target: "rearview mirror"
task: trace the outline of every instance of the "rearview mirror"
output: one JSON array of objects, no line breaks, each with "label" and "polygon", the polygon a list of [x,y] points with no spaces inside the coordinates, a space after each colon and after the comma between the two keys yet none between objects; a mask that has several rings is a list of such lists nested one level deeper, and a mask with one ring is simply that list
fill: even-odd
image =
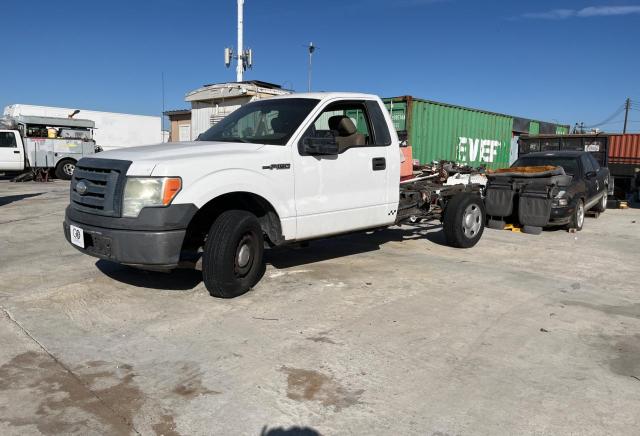
[{"label": "rearview mirror", "polygon": [[300,149],[301,154],[306,155],[337,155],[339,151],[338,145],[336,141],[335,137],[322,138],[312,137],[305,137],[302,141]]}]

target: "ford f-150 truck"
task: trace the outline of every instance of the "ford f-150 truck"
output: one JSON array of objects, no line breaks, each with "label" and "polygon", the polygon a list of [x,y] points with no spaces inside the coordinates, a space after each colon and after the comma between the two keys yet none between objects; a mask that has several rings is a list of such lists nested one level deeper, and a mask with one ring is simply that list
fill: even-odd
[{"label": "ford f-150 truck", "polygon": [[282,96],[253,102],[241,107],[205,132],[194,142],[166,144],[104,152],[78,162],[70,187],[70,204],[66,210],[64,229],[67,240],[80,251],[99,258],[148,269],[175,269],[187,258],[201,255],[204,284],[213,296],[229,298],[241,295],[257,283],[264,269],[263,246],[275,246],[351,232],[390,226],[409,219],[441,218],[448,245],[465,248],[474,246],[481,237],[485,223],[484,206],[478,185],[441,186],[433,182],[434,175],[400,181],[401,146],[388,113],[378,96],[352,93],[308,93]]}]

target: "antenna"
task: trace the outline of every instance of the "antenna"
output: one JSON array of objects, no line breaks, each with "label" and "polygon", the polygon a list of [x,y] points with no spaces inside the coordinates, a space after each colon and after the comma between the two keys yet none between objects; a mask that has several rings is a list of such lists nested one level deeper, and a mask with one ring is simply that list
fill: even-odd
[{"label": "antenna", "polygon": [[314,46],[312,41],[311,41],[307,47],[309,55],[308,72],[308,92],[311,92],[312,74],[312,60],[313,54],[318,47]]},{"label": "antenna", "polygon": [[236,74],[237,82],[243,82],[243,74],[248,68],[251,69],[253,65],[253,54],[252,49],[243,49],[243,12],[244,0],[237,0],[237,11],[238,15],[237,26],[237,51],[235,57],[233,48],[225,48],[224,53],[224,59],[225,65],[228,69],[233,59],[237,59]]}]

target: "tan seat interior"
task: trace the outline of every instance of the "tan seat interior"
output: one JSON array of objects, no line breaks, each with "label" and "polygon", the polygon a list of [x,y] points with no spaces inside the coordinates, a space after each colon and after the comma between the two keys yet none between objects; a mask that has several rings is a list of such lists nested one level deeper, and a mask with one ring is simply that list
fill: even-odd
[{"label": "tan seat interior", "polygon": [[329,117],[328,124],[330,129],[338,133],[336,139],[339,149],[339,153],[350,147],[357,146],[364,146],[366,141],[364,135],[357,132],[357,129],[353,122],[348,116],[340,115]]}]

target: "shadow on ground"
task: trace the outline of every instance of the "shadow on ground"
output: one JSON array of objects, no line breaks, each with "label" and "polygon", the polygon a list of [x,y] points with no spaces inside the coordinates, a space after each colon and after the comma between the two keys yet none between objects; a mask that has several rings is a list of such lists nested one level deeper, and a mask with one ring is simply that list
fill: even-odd
[{"label": "shadow on ground", "polygon": [[[425,238],[435,244],[447,246],[440,224],[431,223],[417,223],[410,226],[388,228],[374,231],[357,233],[314,241],[308,243],[286,246],[265,250],[265,263],[271,265],[277,269],[284,269],[379,250],[382,244],[394,241],[399,242],[405,240]],[[95,265],[101,272],[112,279],[132,286],[164,290],[191,290],[202,282],[202,274],[200,269],[196,269],[193,263],[190,267],[181,268],[168,272],[148,271],[126,266],[103,260],[98,260]]]},{"label": "shadow on ground", "polygon": [[387,228],[370,232],[357,233],[309,242],[308,247],[304,245],[284,246],[265,251],[265,261],[277,269],[295,267],[317,262],[323,261],[379,250],[381,245],[392,241],[399,242],[404,240],[425,238],[438,245],[447,245],[442,231],[435,231],[442,227],[433,223],[419,223],[411,226]]},{"label": "shadow on ground", "polygon": [[148,271],[126,266],[103,260],[98,260],[95,265],[102,273],[111,278],[118,281],[132,286],[164,290],[175,290],[184,291],[194,289],[202,280],[202,275],[199,270],[191,269],[177,269],[170,272],[164,272]]},{"label": "shadow on ground", "polygon": [[314,429],[309,427],[300,427],[296,426],[286,429],[282,427],[267,428],[267,426],[264,426],[260,433],[260,436],[320,436],[320,433]]},{"label": "shadow on ground", "polygon": [[12,195],[0,197],[0,206],[4,206],[14,202],[29,198],[38,196],[44,194],[44,192],[39,192],[41,193],[24,194],[16,195]]}]

